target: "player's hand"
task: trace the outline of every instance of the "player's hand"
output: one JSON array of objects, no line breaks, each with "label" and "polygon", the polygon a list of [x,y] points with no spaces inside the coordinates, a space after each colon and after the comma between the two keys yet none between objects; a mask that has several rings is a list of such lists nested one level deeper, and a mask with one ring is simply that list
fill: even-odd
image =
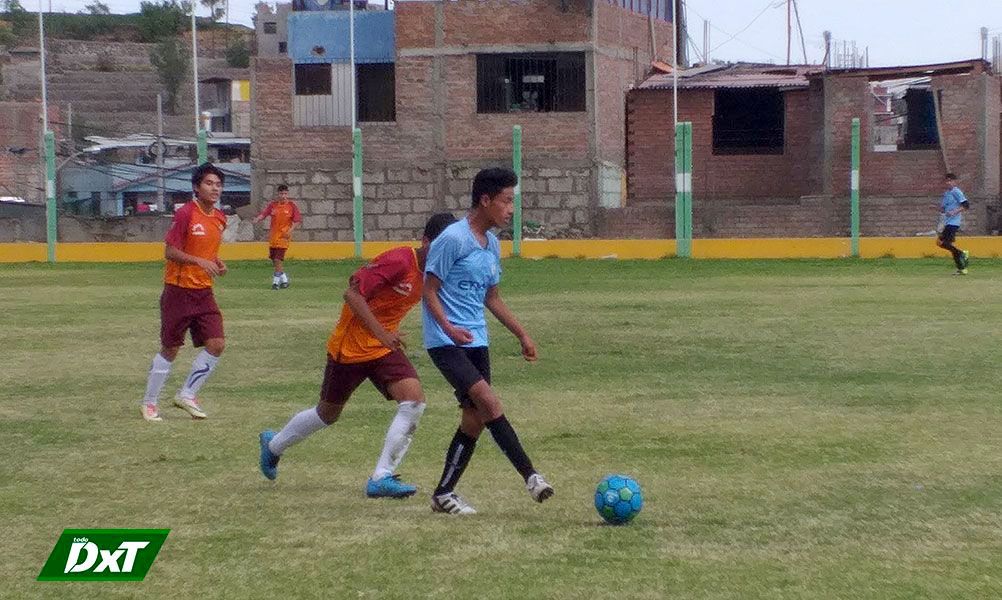
[{"label": "player's hand", "polygon": [[527,335],[520,339],[520,342],[524,359],[529,362],[534,362],[538,359],[536,346],[533,340]]},{"label": "player's hand", "polygon": [[458,345],[464,346],[473,342],[474,338],[473,333],[464,328],[451,326],[446,332],[450,339]]},{"label": "player's hand", "polygon": [[199,258],[196,264],[205,270],[210,276],[215,277],[219,276],[222,272],[219,266],[215,262],[204,259]]},{"label": "player's hand", "polygon": [[405,350],[407,346],[403,338],[404,334],[397,332],[387,332],[379,336],[380,342],[383,346],[392,350]]},{"label": "player's hand", "polygon": [[216,263],[218,267],[219,271],[219,275],[224,275],[228,272],[228,268],[227,267],[223,261],[219,259],[216,259]]}]

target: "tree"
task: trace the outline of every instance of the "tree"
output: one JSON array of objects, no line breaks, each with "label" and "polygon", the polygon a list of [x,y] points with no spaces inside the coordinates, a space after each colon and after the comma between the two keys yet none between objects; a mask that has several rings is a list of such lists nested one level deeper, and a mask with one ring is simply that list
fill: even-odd
[{"label": "tree", "polygon": [[107,4],[104,3],[99,0],[95,0],[92,4],[85,5],[85,9],[87,12],[87,14],[94,15],[110,15],[111,13],[110,9]]},{"label": "tree", "polygon": [[250,64],[250,51],[244,40],[240,39],[228,47],[226,51],[226,59],[229,66],[236,68],[248,68]]},{"label": "tree", "polygon": [[162,0],[158,1],[141,1],[140,8],[140,14],[138,23],[140,38],[143,42],[154,42],[175,36],[184,30],[192,5],[188,2],[177,2],[177,0]]},{"label": "tree", "polygon": [[210,15],[213,21],[219,21],[225,14],[225,8],[226,0],[200,0],[201,5],[209,9],[210,11]]},{"label": "tree", "polygon": [[156,70],[161,83],[166,94],[166,107],[168,112],[172,114],[176,112],[182,84],[187,80],[190,62],[186,46],[179,40],[175,38],[160,41],[150,52],[150,61]]}]

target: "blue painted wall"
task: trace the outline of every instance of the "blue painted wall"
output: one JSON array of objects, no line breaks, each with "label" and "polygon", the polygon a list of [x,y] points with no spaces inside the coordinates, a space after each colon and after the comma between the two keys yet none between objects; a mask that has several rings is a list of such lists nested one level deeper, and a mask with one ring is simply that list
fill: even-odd
[{"label": "blue painted wall", "polygon": [[[346,62],[350,61],[349,34],[349,11],[291,12],[288,18],[288,56],[296,63],[325,63]],[[395,13],[391,11],[355,11],[355,45],[356,63],[395,63]],[[323,55],[313,52],[316,47],[325,48]]]}]

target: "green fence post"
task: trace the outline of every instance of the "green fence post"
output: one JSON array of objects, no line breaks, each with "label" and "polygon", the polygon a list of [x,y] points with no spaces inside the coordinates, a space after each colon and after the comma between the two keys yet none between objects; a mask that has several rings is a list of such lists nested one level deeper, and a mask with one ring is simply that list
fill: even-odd
[{"label": "green fence post", "polygon": [[197,150],[198,164],[200,165],[208,161],[207,154],[207,131],[203,129],[199,129],[197,136]]},{"label": "green fence post", "polygon": [[354,253],[356,258],[362,258],[363,226],[363,206],[362,185],[363,181],[362,170],[362,136],[360,128],[353,128],[353,145],[354,149],[352,167],[353,165],[353,220],[354,242]]},{"label": "green fence post", "polygon": [[852,121],[851,173],[850,178],[850,188],[851,196],[850,200],[851,232],[851,255],[857,259],[860,255],[860,207],[859,203],[860,177],[860,119],[855,117]]},{"label": "green fence post", "polygon": [[517,183],[515,189],[514,205],[513,228],[513,255],[517,257],[521,257],[522,227],[522,129],[520,125],[514,125],[513,130],[513,169],[517,178]]},{"label": "green fence post", "polygon": [[692,169],[691,154],[691,123],[678,123],[675,132],[675,179],[676,187],[675,220],[676,255],[680,257],[691,257],[691,173]]},{"label": "green fence post", "polygon": [[56,262],[57,222],[55,171],[55,140],[53,132],[47,130],[44,134],[45,172],[46,215],[47,247],[47,260],[51,263]]}]

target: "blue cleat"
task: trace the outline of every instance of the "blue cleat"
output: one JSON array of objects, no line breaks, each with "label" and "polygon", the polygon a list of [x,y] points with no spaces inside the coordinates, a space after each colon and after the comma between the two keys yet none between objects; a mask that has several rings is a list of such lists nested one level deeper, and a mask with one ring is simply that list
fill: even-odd
[{"label": "blue cleat", "polygon": [[395,475],[390,475],[377,480],[369,479],[366,486],[366,495],[371,498],[387,497],[392,498],[405,498],[414,495],[417,490],[416,486],[404,483],[399,480],[399,476]]},{"label": "blue cleat", "polygon": [[259,434],[260,448],[260,468],[263,475],[270,480],[275,480],[277,477],[277,467],[280,457],[272,452],[269,447],[269,443],[276,434],[276,432],[269,430],[265,430]]}]

